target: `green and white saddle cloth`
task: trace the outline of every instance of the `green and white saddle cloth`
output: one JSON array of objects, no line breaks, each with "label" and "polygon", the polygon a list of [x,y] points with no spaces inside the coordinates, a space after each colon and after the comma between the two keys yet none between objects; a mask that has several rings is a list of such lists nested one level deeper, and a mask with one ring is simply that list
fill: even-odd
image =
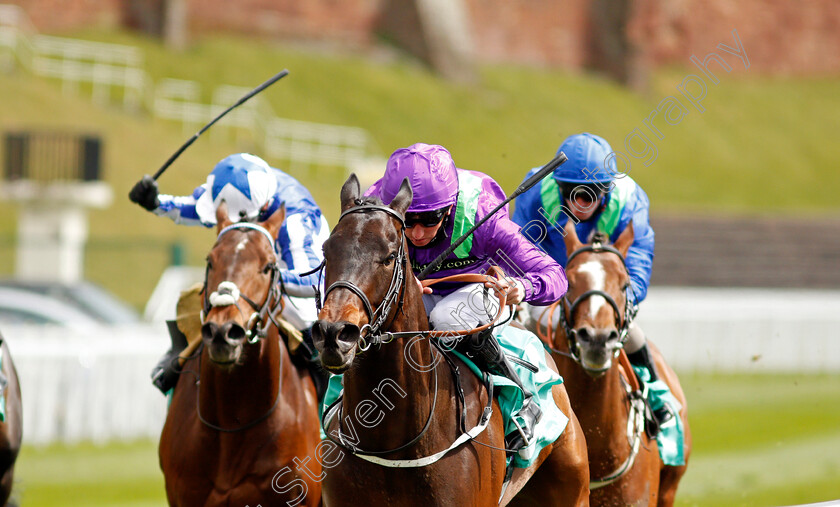
[{"label": "green and white saddle cloth", "polygon": [[[561,435],[569,420],[555,405],[551,392],[552,386],[562,384],[563,379],[547,366],[543,345],[536,336],[527,331],[508,326],[494,334],[506,354],[521,358],[539,368],[536,373],[516,363],[512,363],[524,385],[534,394],[543,414],[541,419],[534,430],[533,452],[529,453],[530,458],[524,458],[518,454],[513,455],[513,466],[525,469],[530,466],[544,447],[551,444]],[[506,435],[518,431],[512,419],[522,406],[523,395],[520,389],[506,377],[491,375],[504,422]],[[321,409],[322,413],[339,397],[342,389],[342,375],[332,375]],[[472,361],[457,352],[453,352],[481,379],[483,375]],[[517,422],[521,425],[522,421],[518,418]],[[326,438],[322,429],[322,438]]]}]

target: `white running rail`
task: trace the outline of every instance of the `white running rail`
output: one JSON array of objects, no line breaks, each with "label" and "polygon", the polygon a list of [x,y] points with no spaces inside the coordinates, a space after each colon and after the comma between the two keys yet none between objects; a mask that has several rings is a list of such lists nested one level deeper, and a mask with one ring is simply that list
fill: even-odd
[{"label": "white running rail", "polygon": [[[227,85],[218,86],[212,93],[212,104],[202,103],[200,86],[196,82],[164,78],[154,85],[144,69],[144,56],[137,47],[39,35],[32,27],[24,11],[18,6],[0,4],[0,72],[13,67],[17,62],[35,75],[61,80],[65,92],[75,92],[83,84],[90,86],[94,102],[104,104],[121,95],[123,107],[133,111],[147,105],[154,116],[181,123],[187,135],[193,133],[250,90],[250,88]],[[260,149],[267,158],[285,162],[296,171],[315,166],[343,167],[346,173],[355,172],[368,183],[384,171],[384,159],[377,155],[381,152],[367,131],[361,128],[284,119],[277,116],[265,100],[255,97],[232,112],[212,130],[214,136],[232,133],[238,143]]]}]

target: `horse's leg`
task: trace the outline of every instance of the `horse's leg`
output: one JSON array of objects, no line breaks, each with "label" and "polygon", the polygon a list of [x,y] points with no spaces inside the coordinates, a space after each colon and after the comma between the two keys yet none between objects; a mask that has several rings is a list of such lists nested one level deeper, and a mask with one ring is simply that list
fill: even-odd
[{"label": "horse's leg", "polygon": [[660,375],[682,406],[680,413],[684,426],[685,450],[685,458],[686,464],[681,466],[661,466],[658,507],[669,507],[674,504],[677,488],[680,481],[686,470],[692,443],[690,430],[687,415],[687,402],[676,373],[665,361],[660,351],[652,342],[648,340],[649,347],[651,351],[655,365]]},{"label": "horse's leg", "polygon": [[[572,409],[565,387],[561,384],[553,386],[552,391],[555,403],[563,414],[567,415],[569,422],[558,440],[554,442],[551,452],[539,468],[510,505],[589,506],[589,472],[588,455],[583,431],[577,418]],[[546,362],[557,373],[556,365],[550,355],[546,354]]]}]

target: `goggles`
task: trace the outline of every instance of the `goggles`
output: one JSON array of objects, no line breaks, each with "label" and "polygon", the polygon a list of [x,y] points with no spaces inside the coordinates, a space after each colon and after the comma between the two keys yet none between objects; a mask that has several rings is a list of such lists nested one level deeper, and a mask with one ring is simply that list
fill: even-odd
[{"label": "goggles", "polygon": [[440,209],[426,212],[414,213],[406,213],[405,218],[405,224],[406,228],[410,228],[419,224],[425,227],[433,227],[439,224],[443,219],[449,207],[447,207]]},{"label": "goggles", "polygon": [[602,188],[595,184],[586,184],[563,182],[558,182],[560,187],[561,196],[565,202],[571,202],[576,199],[582,200],[587,203],[591,203],[600,199],[603,193]]}]

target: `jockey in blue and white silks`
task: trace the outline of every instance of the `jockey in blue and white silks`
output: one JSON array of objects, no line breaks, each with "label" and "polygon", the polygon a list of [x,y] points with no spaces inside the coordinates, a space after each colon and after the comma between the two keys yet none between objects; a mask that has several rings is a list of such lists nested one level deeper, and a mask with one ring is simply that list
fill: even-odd
[{"label": "jockey in blue and white silks", "polygon": [[[243,153],[229,156],[218,163],[202,185],[197,187],[190,196],[159,195],[159,206],[151,211],[160,216],[165,216],[180,224],[212,227],[216,225],[216,206],[225,199],[232,222],[240,220],[243,212],[248,219],[264,220],[285,202],[286,219],[276,238],[275,247],[281,258],[281,279],[289,296],[313,298],[318,281],[318,273],[303,277],[299,275],[317,267],[323,260],[322,246],[330,231],[326,220],[309,191],[295,179],[278,169],[269,167],[267,163],[257,156]],[[310,325],[316,318],[314,306],[301,317]],[[290,321],[294,326],[302,328],[304,324]]]},{"label": "jockey in blue and white silks", "polygon": [[[317,317],[315,295],[319,280],[317,274],[301,275],[318,267],[323,261],[322,247],[330,232],[327,222],[309,191],[294,178],[272,167],[255,155],[239,153],[227,157],[219,162],[210,173],[205,182],[187,196],[175,196],[158,193],[156,181],[147,175],[135,185],[129,194],[131,200],[159,216],[168,217],[178,224],[212,227],[216,226],[216,210],[223,200],[226,204],[230,218],[234,223],[242,220],[259,221],[266,219],[282,205],[286,207],[286,218],[276,237],[274,246],[280,260],[280,282],[285,290],[282,317],[303,333],[305,342],[309,341],[309,329]],[[177,372],[172,367],[173,361],[187,343],[175,335],[184,331],[170,321],[170,332],[173,336],[173,347],[152,371],[153,383],[166,393],[177,380]],[[195,338],[186,337],[189,342]]]},{"label": "jockey in blue and white silks", "polygon": [[[522,227],[522,233],[565,268],[570,252],[566,252],[563,230],[569,220],[575,220],[575,231],[584,243],[588,243],[596,232],[603,232],[613,243],[632,221],[634,239],[624,260],[630,275],[632,294],[627,304],[637,304],[645,299],[650,281],[654,252],[654,232],[649,223],[649,198],[633,179],[617,170],[615,154],[606,140],[589,132],[568,137],[558,149],[566,154],[568,161],[557,168],[551,178],[547,178],[516,198],[512,220]],[[645,334],[634,322],[630,327],[624,348],[633,365],[646,367],[651,373],[651,383],[658,378],[648,350]],[[532,319],[546,326],[548,317],[542,308],[530,307],[529,312]],[[656,414],[660,423],[672,415],[666,411]],[[560,312],[555,312],[553,325],[556,329],[559,323]],[[526,180],[540,168],[534,168],[525,176]]]}]

